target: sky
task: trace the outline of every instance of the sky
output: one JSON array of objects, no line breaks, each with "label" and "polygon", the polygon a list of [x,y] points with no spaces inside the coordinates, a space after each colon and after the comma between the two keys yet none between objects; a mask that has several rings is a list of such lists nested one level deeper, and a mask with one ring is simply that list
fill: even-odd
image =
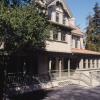
[{"label": "sky", "polygon": [[87,23],[88,21],[86,19],[88,16],[93,14],[93,8],[96,2],[98,2],[100,6],[100,0],[66,0],[67,4],[69,7],[72,13],[75,18],[76,22],[76,24],[80,26],[80,27],[84,32],[85,27],[86,29]]}]

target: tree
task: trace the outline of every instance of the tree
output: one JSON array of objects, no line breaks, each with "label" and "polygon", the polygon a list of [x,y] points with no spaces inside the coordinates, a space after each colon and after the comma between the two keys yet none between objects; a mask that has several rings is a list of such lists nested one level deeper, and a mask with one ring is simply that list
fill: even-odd
[{"label": "tree", "polygon": [[10,5],[8,6],[14,6],[12,7],[16,6],[19,6],[25,4],[27,4],[31,2],[31,0],[1,0],[1,2],[3,2],[6,6]]},{"label": "tree", "polygon": [[[46,15],[42,13],[39,13],[36,9],[33,4],[21,6],[17,5],[9,6],[9,2],[7,0],[3,0],[1,1],[0,2],[0,42],[3,43],[4,43],[4,49],[2,51],[2,56],[3,54],[2,61],[2,67],[0,66],[0,70],[2,73],[2,75],[0,74],[0,78],[2,83],[0,83],[0,90],[3,90],[4,85],[6,85],[6,78],[7,74],[5,74],[7,69],[6,70],[6,65],[9,68],[7,64],[8,63],[6,59],[5,58],[5,52],[10,55],[9,58],[11,55],[15,55],[19,54],[21,56],[22,53],[24,53],[25,57],[29,57],[30,55],[27,55],[30,53],[30,49],[32,51],[35,49],[40,49],[45,47],[45,41],[49,36],[48,32],[49,30],[49,23],[48,23]],[[1,64],[1,58],[0,60],[0,64]],[[1,78],[1,76],[3,76],[3,78]],[[32,58],[30,56],[30,59],[29,60]],[[24,65],[20,66],[23,67],[23,66]],[[6,91],[5,89],[4,92]],[[2,95],[1,93],[0,96]],[[11,69],[11,66],[10,67]],[[2,68],[2,71],[1,69]]]},{"label": "tree", "polygon": [[0,9],[1,13],[0,14],[0,34],[3,42],[4,40],[5,44],[5,49],[8,53],[8,51],[11,52],[18,50],[18,49],[23,47],[27,45],[30,45],[34,47],[44,47],[45,45],[44,43],[46,38],[48,37],[48,33],[49,25],[47,21],[46,16],[43,14],[38,13],[38,12],[33,5],[30,5],[22,7],[17,7],[11,8],[3,6],[5,5],[0,5],[1,6]]},{"label": "tree", "polygon": [[87,28],[87,39],[86,48],[91,50],[100,51],[100,8],[98,3],[96,3],[94,9],[94,15],[93,16],[89,16],[88,18],[89,24]]}]

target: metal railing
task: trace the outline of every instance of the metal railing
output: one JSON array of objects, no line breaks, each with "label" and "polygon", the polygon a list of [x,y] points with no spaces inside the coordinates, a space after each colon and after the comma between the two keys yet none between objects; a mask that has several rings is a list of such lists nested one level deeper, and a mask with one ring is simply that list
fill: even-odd
[{"label": "metal railing", "polygon": [[[57,80],[62,79],[73,79],[79,81],[80,84],[80,80],[81,81],[88,85],[89,87],[92,83],[90,82],[92,81],[91,77],[90,77],[85,74],[81,72],[77,73],[79,72],[75,72],[75,70],[70,69],[70,72],[67,71],[69,70],[61,70],[61,72],[60,72],[57,70],[52,70],[51,73],[51,77],[54,81],[55,80],[59,79]],[[59,76],[59,74],[60,74],[60,75]]]},{"label": "metal railing", "polygon": [[100,85],[100,74],[99,74],[92,72],[91,73],[91,78],[94,79],[99,82]]},{"label": "metal railing", "polygon": [[68,76],[68,70],[64,70],[58,71],[60,70],[53,70],[49,73],[51,73],[51,78],[52,80],[56,80],[62,78],[67,78]]},{"label": "metal railing", "polygon": [[33,84],[39,84],[39,80],[37,80],[37,78],[27,74],[25,75],[22,73],[8,73],[6,80],[7,79],[6,81],[7,87],[11,88],[9,87],[15,87],[28,85]]},{"label": "metal railing", "polygon": [[56,80],[72,79],[76,80],[80,82],[81,81],[88,85],[91,85],[91,77],[88,76],[83,73],[74,72],[76,71],[74,70],[70,70],[70,77],[68,71],[69,70],[60,70],[62,71],[56,70],[52,70],[51,72],[40,74],[36,76],[28,75],[30,74],[16,73],[8,73],[7,77],[7,81],[5,82],[7,82],[7,86],[10,87],[24,86],[25,85],[38,84],[51,82],[53,80],[57,81]]},{"label": "metal railing", "polygon": [[84,82],[86,85],[91,86],[92,82],[91,84],[91,78],[85,74],[83,73],[78,73],[76,72],[73,74],[74,75],[69,78],[79,81],[79,83],[80,85],[80,82]]}]

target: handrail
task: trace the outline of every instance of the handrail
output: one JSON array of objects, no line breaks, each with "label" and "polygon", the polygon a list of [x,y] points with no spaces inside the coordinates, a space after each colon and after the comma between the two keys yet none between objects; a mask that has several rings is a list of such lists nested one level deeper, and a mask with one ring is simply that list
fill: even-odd
[{"label": "handrail", "polygon": [[[67,74],[64,75],[67,75],[66,78],[77,79],[75,80],[81,81],[88,85],[89,87],[91,84],[91,77],[87,76],[86,74],[82,73],[78,72],[80,73],[76,72],[75,71],[75,70],[70,69],[70,77],[68,77],[68,73],[68,69],[64,70],[61,70],[62,75],[64,73],[62,72],[67,72]],[[55,73],[58,74],[59,70],[51,70],[51,73]],[[55,75],[55,77],[56,77],[56,76]],[[59,76],[58,75],[58,77],[59,77]],[[62,76],[62,77],[63,77],[64,76]]]},{"label": "handrail", "polygon": [[98,81],[100,82],[100,76],[93,73],[91,73],[92,77],[93,78],[94,78]]},{"label": "handrail", "polygon": [[[8,83],[14,82],[20,85],[21,84],[26,84],[30,82],[34,82],[33,83],[35,82],[35,78],[41,85],[41,83],[45,83],[50,82],[53,80],[57,80],[57,77],[59,80],[59,73],[58,75],[59,71],[60,70],[51,70],[51,72],[50,72],[39,74],[36,76],[24,75],[26,74],[20,73],[14,73],[16,74],[12,73],[9,73],[8,76]],[[71,69],[70,72],[70,78],[68,75],[68,70],[67,69],[65,70],[61,70],[62,73],[60,78],[64,79],[68,79],[67,78],[76,80],[81,81],[88,85],[89,87],[91,84],[91,77],[87,76],[86,74],[82,73],[74,72],[76,71]],[[15,76],[18,75],[20,76]]]},{"label": "handrail", "polygon": [[[85,83],[89,86],[91,85],[91,78],[85,74],[83,73],[78,73],[76,71],[72,77],[69,77],[80,81],[81,81]],[[75,76],[76,73],[76,78]]]}]

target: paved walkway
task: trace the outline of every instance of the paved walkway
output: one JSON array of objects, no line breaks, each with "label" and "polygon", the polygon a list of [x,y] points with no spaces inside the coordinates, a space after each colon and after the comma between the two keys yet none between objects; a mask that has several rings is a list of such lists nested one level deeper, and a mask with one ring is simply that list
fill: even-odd
[{"label": "paved walkway", "polygon": [[100,100],[100,87],[96,87],[91,89],[87,89],[80,87],[76,85],[72,85],[68,86],[55,90],[47,95],[48,96],[44,99],[42,100]]}]

